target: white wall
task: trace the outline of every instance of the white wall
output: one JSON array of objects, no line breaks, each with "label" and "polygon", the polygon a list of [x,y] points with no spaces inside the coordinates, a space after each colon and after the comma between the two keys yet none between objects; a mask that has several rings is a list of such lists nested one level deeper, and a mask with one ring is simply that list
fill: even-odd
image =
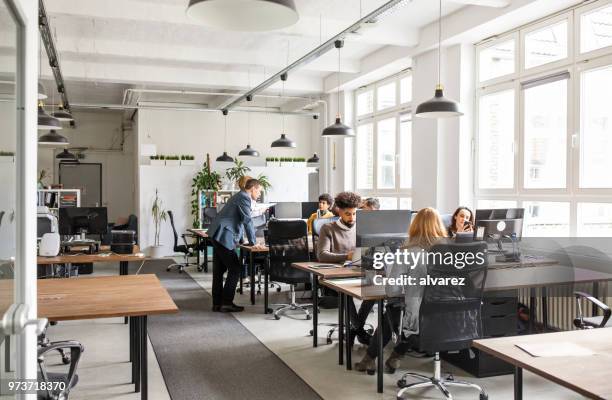
[{"label": "white wall", "polygon": [[[91,163],[102,163],[102,180],[103,206],[108,207],[108,215],[109,221],[115,221],[120,217],[126,217],[136,211],[134,207],[135,186],[134,181],[134,157],[132,136],[134,131],[128,126],[124,126],[122,113],[105,111],[91,112],[77,112],[73,114],[76,120],[76,128],[71,128],[66,125],[59,133],[68,138],[70,143],[69,147],[88,147],[84,158],[80,162]],[[46,184],[59,183],[59,161],[54,157],[62,150],[39,147],[38,152],[38,170],[45,169],[50,176],[45,180]]]},{"label": "white wall", "polygon": [[[0,160],[0,212],[4,212],[5,214],[0,223],[0,260],[15,256],[16,252],[16,228],[13,214],[15,210],[16,200],[16,166],[10,157],[3,157]],[[0,151],[9,151],[14,153],[16,148],[16,114],[14,102],[0,102]]]}]

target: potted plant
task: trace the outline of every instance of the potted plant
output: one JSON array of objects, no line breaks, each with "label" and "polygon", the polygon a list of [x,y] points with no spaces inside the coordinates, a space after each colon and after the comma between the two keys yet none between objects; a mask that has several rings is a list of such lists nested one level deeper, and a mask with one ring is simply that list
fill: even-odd
[{"label": "potted plant", "polygon": [[293,159],[294,165],[295,166],[304,167],[306,163],[306,159],[302,157],[297,157]]},{"label": "potted plant", "polygon": [[192,166],[195,165],[195,157],[192,155],[183,155],[179,158],[181,158],[180,163],[182,165],[188,166]]},{"label": "potted plant", "polygon": [[[220,190],[222,182],[222,177],[217,171],[211,171],[207,163],[205,162],[201,170],[197,172],[192,180],[191,191],[192,200],[191,201],[191,209],[193,218],[193,228],[200,228],[200,217],[199,213],[200,207],[210,207],[215,205],[215,193]],[[200,192],[203,192],[201,198],[200,196]]]},{"label": "potted plant", "polygon": [[13,163],[14,161],[14,152],[8,151],[0,151],[0,163]]},{"label": "potted plant", "polygon": [[262,189],[262,201],[264,201],[265,195],[266,197],[268,190],[272,188],[272,186],[267,176],[262,174],[259,174],[256,179],[260,182]]},{"label": "potted plant", "polygon": [[150,156],[150,165],[165,165],[165,161],[161,158],[163,156],[155,155],[154,156]]},{"label": "potted plant", "polygon": [[38,189],[44,189],[45,185],[44,184],[44,180],[47,176],[47,172],[45,169],[41,169],[40,173],[39,171],[38,179],[37,183]]},{"label": "potted plant", "polygon": [[250,168],[245,165],[244,162],[238,159],[235,159],[234,166],[226,170],[226,176],[228,179],[229,186],[234,190],[237,185],[239,179],[246,175],[246,173],[250,171]]},{"label": "potted plant", "polygon": [[166,166],[179,166],[180,164],[179,156],[177,155],[169,155],[171,156],[166,156]]},{"label": "potted plant", "polygon": [[163,208],[162,202],[158,195],[158,191],[156,188],[155,196],[151,210],[152,215],[154,224],[154,244],[150,248],[150,256],[153,258],[161,258],[163,255],[163,247],[160,243],[159,239],[161,231],[161,222],[166,220],[167,213]]}]

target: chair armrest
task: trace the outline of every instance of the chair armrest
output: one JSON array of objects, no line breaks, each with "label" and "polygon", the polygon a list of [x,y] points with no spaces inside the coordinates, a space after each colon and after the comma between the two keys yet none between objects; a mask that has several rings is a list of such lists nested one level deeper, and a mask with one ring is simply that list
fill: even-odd
[{"label": "chair armrest", "polygon": [[[601,323],[599,327],[604,327],[612,315],[612,311],[609,306],[604,303],[598,299],[587,293],[576,291],[574,294],[578,303],[581,298],[585,299],[603,311],[603,318]],[[581,311],[581,307],[579,305],[579,313],[580,313],[579,317],[582,322],[583,315]]]},{"label": "chair armrest", "polygon": [[[67,380],[66,388],[63,391],[66,399],[73,385],[73,381],[76,374],[76,370],[82,353],[84,351],[84,347],[80,342],[72,340],[67,341],[63,341],[53,342],[44,347],[39,346],[37,350],[39,367],[44,380],[48,382],[48,377],[44,366],[43,356],[48,352],[60,349],[70,349],[70,364],[68,372],[66,376]],[[47,392],[49,394],[48,389]]]},{"label": "chair armrest", "polygon": [[60,349],[78,349],[79,353],[84,351],[84,348],[80,342],[72,340],[64,341],[53,342],[43,347],[38,347],[38,357],[42,356],[48,352]]}]

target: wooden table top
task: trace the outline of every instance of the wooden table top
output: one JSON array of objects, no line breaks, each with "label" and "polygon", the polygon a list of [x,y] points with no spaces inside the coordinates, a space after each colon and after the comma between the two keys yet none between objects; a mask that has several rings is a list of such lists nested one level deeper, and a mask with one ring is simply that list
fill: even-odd
[{"label": "wooden table top", "polygon": [[187,229],[187,231],[193,234],[203,238],[208,238],[208,234],[207,233],[208,229],[203,229],[189,228],[191,229]]},{"label": "wooden table top", "polygon": [[258,249],[254,249],[253,246],[245,245],[246,244],[242,244],[238,247],[241,247],[239,248],[248,252],[257,253],[269,253],[269,248],[270,247],[266,246],[263,248]]},{"label": "wooden table top", "polygon": [[86,263],[109,262],[134,261],[142,261],[147,258],[141,252],[140,254],[138,246],[134,246],[134,252],[131,254],[119,254],[110,252],[110,246],[100,246],[100,253],[94,254],[72,253],[66,253],[53,257],[45,257],[37,256],[37,265],[61,264],[66,263]]},{"label": "wooden table top", "polygon": [[156,276],[152,274],[139,275],[84,277],[68,279],[52,279],[38,280],[38,316],[47,318],[52,321],[73,320],[163,314],[178,312],[178,308]]},{"label": "wooden table top", "polygon": [[384,285],[371,285],[363,286],[361,278],[353,278],[349,279],[324,279],[320,281],[320,284],[339,292],[360,300],[379,300],[387,298]]},{"label": "wooden table top", "polygon": [[[473,346],[505,361],[511,364],[525,369],[587,397],[597,399],[612,399],[612,381],[609,368],[612,364],[612,329],[605,328],[600,329],[583,330],[497,338],[474,340]],[[515,345],[520,344],[533,344],[546,343],[549,347],[562,342],[570,342],[593,351],[596,355],[580,356],[542,357],[533,357]]]},{"label": "wooden table top", "polygon": [[[297,263],[292,263],[292,267],[311,273],[324,279],[343,278],[360,277],[365,275],[360,267],[345,267],[341,264],[335,264],[316,262],[299,262]],[[320,265],[336,265],[338,268],[327,268],[317,269],[315,267]]]}]

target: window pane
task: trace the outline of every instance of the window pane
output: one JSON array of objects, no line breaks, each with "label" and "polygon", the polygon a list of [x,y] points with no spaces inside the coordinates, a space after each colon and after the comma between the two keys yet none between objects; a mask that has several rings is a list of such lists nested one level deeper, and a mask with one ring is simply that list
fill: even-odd
[{"label": "window pane", "polygon": [[378,197],[378,199],[380,203],[380,209],[383,210],[396,210],[398,206],[398,199],[394,197]]},{"label": "window pane", "polygon": [[378,163],[377,168],[377,187],[380,189],[391,189],[395,188],[395,174],[396,134],[395,128],[396,122],[396,118],[391,118],[379,122],[377,127],[378,131],[377,135],[378,135],[377,145],[378,151],[377,159]]},{"label": "window pane", "polygon": [[581,111],[580,134],[581,138],[580,149],[580,175],[579,184],[581,188],[612,188],[612,156],[612,136],[610,132],[612,125],[612,108],[610,107],[609,96],[612,89],[612,65],[600,69],[583,72],[581,76]]},{"label": "window pane", "polygon": [[479,54],[479,78],[480,82],[515,72],[515,39],[496,44],[483,50]]},{"label": "window pane", "polygon": [[565,20],[555,24],[529,33],[525,35],[525,69],[531,68],[536,66],[563,59],[567,57],[568,39],[567,31],[569,23]]},{"label": "window pane", "polygon": [[566,188],[567,105],[567,79],[558,81],[549,83],[530,88],[524,90],[524,111],[525,115],[524,142],[524,188]]},{"label": "window pane", "polygon": [[412,124],[410,114],[404,114],[400,116],[400,135],[399,164],[400,172],[399,170],[400,180],[400,188],[404,189],[411,188],[411,132]]},{"label": "window pane", "polygon": [[581,39],[580,48],[580,52],[583,53],[612,45],[612,6],[606,6],[581,15],[580,30],[580,35]]},{"label": "window pane", "polygon": [[366,125],[362,125],[357,128],[356,147],[356,184],[358,189],[373,189],[373,183],[373,124],[367,124]]},{"label": "window pane", "polygon": [[362,93],[357,96],[357,116],[369,114],[374,111],[373,106],[373,91],[371,90]]},{"label": "window pane", "polygon": [[496,209],[513,208],[517,208],[517,202],[510,200],[489,200],[479,199],[477,202],[477,209]]},{"label": "window pane", "polygon": [[569,203],[553,202],[524,202],[523,206],[525,209],[523,232],[523,236],[538,237],[568,237],[570,230],[569,226],[570,214],[570,208]]},{"label": "window pane", "polygon": [[514,135],[514,89],[490,94],[481,97],[479,102],[478,169],[479,188],[512,188],[514,181],[514,155],[513,151]]},{"label": "window pane", "polygon": [[400,80],[400,101],[402,104],[408,102],[412,101],[412,76],[410,75]]},{"label": "window pane", "polygon": [[577,235],[585,237],[612,237],[612,203],[578,203],[577,214],[577,219],[578,223],[577,228]]},{"label": "window pane", "polygon": [[399,201],[399,209],[404,210],[411,210],[412,206],[412,203],[411,198],[400,198]]},{"label": "window pane", "polygon": [[380,110],[396,106],[396,83],[394,80],[393,82],[377,88],[377,110]]}]

